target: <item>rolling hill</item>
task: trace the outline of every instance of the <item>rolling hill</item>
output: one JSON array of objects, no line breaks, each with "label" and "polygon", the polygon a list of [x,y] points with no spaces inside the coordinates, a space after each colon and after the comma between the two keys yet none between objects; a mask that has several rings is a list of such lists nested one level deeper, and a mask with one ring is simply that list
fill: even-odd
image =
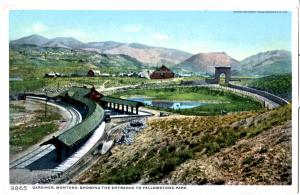
[{"label": "rolling hill", "polygon": [[251,56],[243,60],[239,63],[231,67],[235,70],[236,70],[238,75],[267,75],[278,74],[291,73],[291,54],[289,51],[281,50],[274,50],[272,51],[261,52],[259,53]]},{"label": "rolling hill", "polygon": [[132,44],[126,44],[120,45],[117,47],[111,48],[104,51],[104,53],[111,54],[124,54],[133,57],[137,59],[145,64],[152,66],[156,66],[158,64],[167,64],[169,67],[173,67],[175,64],[179,63],[184,60],[191,56],[191,54],[189,53],[174,49],[171,49],[159,47],[153,47],[135,43],[130,43]]},{"label": "rolling hill", "polygon": [[240,62],[228,55],[224,52],[220,52],[200,53],[193,56],[175,66],[177,68],[182,69],[187,71],[203,73],[213,74],[215,66],[228,66],[232,67],[232,71],[233,75],[248,76],[265,76],[269,75],[280,74],[291,73],[291,54],[289,51],[281,50],[273,50],[271,51],[261,52],[246,58]]},{"label": "rolling hill", "polygon": [[174,49],[158,47],[154,47],[141,44],[137,43],[121,43],[112,41],[100,42],[95,42],[83,43],[73,38],[67,37],[60,37],[49,39],[39,35],[31,35],[14,41],[10,41],[10,46],[23,45],[33,45],[43,47],[58,48],[79,49],[89,51],[94,51],[99,53],[112,54],[123,54],[135,58],[141,62],[146,65],[153,66],[157,66],[157,64],[167,64],[170,66],[177,64],[193,55],[189,53],[184,51]]},{"label": "rolling hill", "polygon": [[183,69],[187,71],[197,72],[204,73],[214,73],[215,67],[218,66],[230,66],[238,64],[238,61],[225,53],[226,52],[212,52],[208,53],[201,53],[191,56],[191,57],[175,66],[177,68]]},{"label": "rolling hill", "polygon": [[31,36],[24,37],[16,40],[10,41],[10,46],[21,45],[30,45],[41,46],[50,40],[48,40],[48,39],[42,36],[38,35],[29,35]]},{"label": "rolling hill", "polygon": [[56,37],[56,38],[48,40],[47,42],[40,46],[45,47],[56,48],[54,47],[61,48],[78,49],[84,46],[84,43],[81,42],[73,38],[69,37]]},{"label": "rolling hill", "polygon": [[30,45],[15,45],[10,47],[9,57],[10,61],[10,77],[34,78],[41,77],[46,73],[52,71],[58,72],[69,75],[74,73],[79,74],[85,75],[89,69],[101,69],[102,72],[108,72],[115,73],[113,72],[132,71],[141,71],[144,67],[143,63],[129,56],[125,55],[100,54],[92,51],[75,50],[67,48],[58,47],[41,47]]}]

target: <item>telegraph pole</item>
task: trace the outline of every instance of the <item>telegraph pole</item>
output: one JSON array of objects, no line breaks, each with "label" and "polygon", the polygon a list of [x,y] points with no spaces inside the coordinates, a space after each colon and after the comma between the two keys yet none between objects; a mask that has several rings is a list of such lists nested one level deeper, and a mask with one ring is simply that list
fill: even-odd
[{"label": "telegraph pole", "polygon": [[47,103],[48,99],[47,94],[47,90],[45,90],[46,97],[45,102],[45,119],[47,116]]}]

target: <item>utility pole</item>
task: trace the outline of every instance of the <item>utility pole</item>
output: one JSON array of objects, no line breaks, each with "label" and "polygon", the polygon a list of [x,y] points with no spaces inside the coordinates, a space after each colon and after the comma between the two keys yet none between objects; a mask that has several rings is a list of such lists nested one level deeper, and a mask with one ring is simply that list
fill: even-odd
[{"label": "utility pole", "polygon": [[47,94],[47,90],[45,89],[46,98],[45,101],[45,119],[47,116],[47,103],[48,99]]},{"label": "utility pole", "polygon": [[[23,124],[25,124],[26,120],[26,113],[27,111],[25,106],[25,112],[23,112]],[[25,103],[26,99],[25,93],[25,89],[23,92],[23,96],[24,98],[23,103]],[[18,99],[19,99],[19,98],[18,97]]]}]

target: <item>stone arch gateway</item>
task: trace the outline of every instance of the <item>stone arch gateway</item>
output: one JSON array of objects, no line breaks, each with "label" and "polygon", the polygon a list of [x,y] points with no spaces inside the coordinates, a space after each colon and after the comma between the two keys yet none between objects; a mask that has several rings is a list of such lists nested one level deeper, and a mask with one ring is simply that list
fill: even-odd
[{"label": "stone arch gateway", "polygon": [[229,83],[229,82],[231,79],[231,67],[216,67],[215,70],[215,79],[217,82],[218,84],[220,80],[220,75],[224,73],[225,75],[225,83]]},{"label": "stone arch gateway", "polygon": [[228,84],[231,79],[231,67],[215,67],[215,78],[213,79],[206,79],[206,82],[210,84],[217,84],[219,83],[221,74],[225,73],[225,83]]}]

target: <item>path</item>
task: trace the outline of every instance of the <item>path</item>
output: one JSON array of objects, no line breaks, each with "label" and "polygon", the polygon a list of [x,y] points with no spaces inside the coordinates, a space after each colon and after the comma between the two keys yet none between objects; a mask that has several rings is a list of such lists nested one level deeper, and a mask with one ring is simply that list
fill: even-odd
[{"label": "path", "polygon": [[277,103],[276,103],[269,99],[254,93],[249,92],[238,89],[235,89],[230,87],[226,87],[215,84],[210,84],[208,85],[204,85],[202,86],[207,86],[213,88],[221,89],[229,91],[240,94],[250,97],[251,97],[261,102],[263,102],[265,107],[269,109],[273,109],[278,107],[281,106]]}]

